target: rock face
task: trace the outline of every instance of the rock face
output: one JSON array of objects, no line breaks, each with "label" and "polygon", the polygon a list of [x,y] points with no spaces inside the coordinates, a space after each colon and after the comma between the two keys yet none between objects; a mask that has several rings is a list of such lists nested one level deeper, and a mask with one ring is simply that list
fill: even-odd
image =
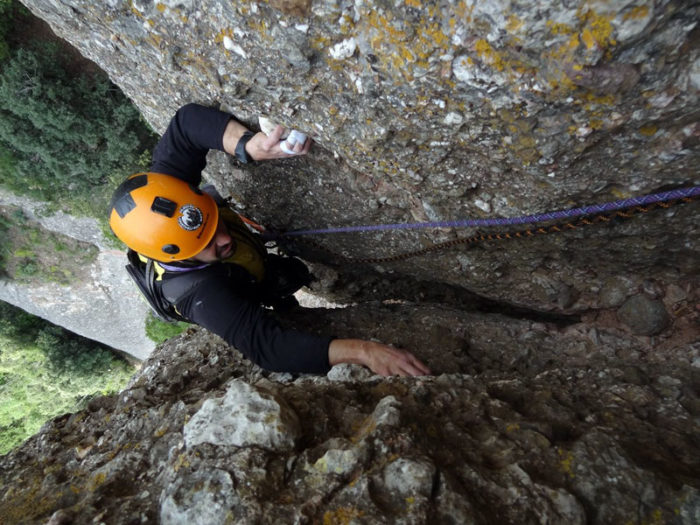
[{"label": "rock face", "polygon": [[47,214],[44,209],[45,203],[36,202],[0,190],[0,205],[11,205],[20,207],[26,215],[49,231],[97,246],[100,250],[97,258],[84,273],[90,277],[65,287],[49,282],[28,285],[0,277],[0,300],[12,304],[82,336],[95,340],[140,359],[145,359],[156,345],[146,336],[145,324],[149,308],[124,269],[126,258],[123,252],[114,249],[106,243],[96,221],[85,217],[77,218],[60,212]]},{"label": "rock face", "polygon": [[[122,394],[93,400],[87,410],[55,419],[16,451],[0,459],[0,513],[8,521],[218,523],[697,523],[700,519],[697,287],[698,203],[686,203],[555,233],[459,245],[418,257],[385,262],[348,260],[384,257],[474,235],[474,231],[434,229],[319,236],[286,244],[313,264],[317,293],[360,304],[346,309],[302,311],[284,321],[298,328],[381,340],[414,350],[438,375],[429,378],[384,380],[351,366],[337,367],[326,378],[265,374],[203,330],[194,329],[158,349]],[[222,154],[211,154],[207,176],[252,219],[276,229],[528,215],[698,184],[698,5],[688,1],[456,2],[245,1],[135,1],[27,0],[27,6],[111,75],[159,131],[179,106],[192,101],[222,105],[253,128],[261,115],[314,136],[317,143],[308,157],[244,167]]]},{"label": "rock face", "polygon": [[[229,194],[258,222],[279,229],[525,215],[614,200],[697,183],[699,90],[698,5],[689,1],[588,1],[523,3],[511,1],[373,2],[335,1],[150,1],[24,0],[28,7],[100,66],[131,97],[154,127],[162,131],[176,108],[191,101],[222,105],[253,127],[261,115],[312,135],[318,144],[310,157],[236,171],[227,157],[213,156],[208,174],[225,195]],[[580,312],[603,307],[607,280],[628,278],[627,298],[651,278],[661,286],[688,282],[697,261],[697,205],[689,205],[638,217],[623,225],[594,226],[562,235],[495,243],[376,266],[340,263],[344,276],[356,268],[363,277],[373,271],[464,288],[494,300],[544,311]],[[335,253],[362,258],[392,255],[474,232],[423,230],[317,237],[318,242]],[[328,262],[329,256],[301,247],[307,257]]]},{"label": "rock face", "polygon": [[[368,317],[376,321],[376,337],[390,339],[402,331],[434,370],[449,372],[435,377],[405,379],[335,373],[327,378],[264,373],[208,332],[195,328],[158,348],[122,393],[92,400],[86,411],[55,418],[18,450],[0,458],[0,513],[6,523],[77,523],[391,523],[697,523],[700,516],[699,376],[686,360],[687,347],[662,348],[650,353],[636,340],[615,329],[595,330],[578,325],[554,329],[541,323],[438,307],[376,304],[345,309],[300,311],[292,323],[300,328],[330,324],[341,337],[365,327]],[[431,328],[444,333],[443,338],[422,334]],[[399,325],[401,319],[416,328],[410,333]],[[440,342],[427,347],[421,338]]]}]

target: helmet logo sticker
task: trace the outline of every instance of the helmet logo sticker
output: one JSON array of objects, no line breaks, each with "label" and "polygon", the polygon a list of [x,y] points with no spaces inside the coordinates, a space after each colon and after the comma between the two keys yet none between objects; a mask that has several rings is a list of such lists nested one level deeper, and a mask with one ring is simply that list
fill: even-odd
[{"label": "helmet logo sticker", "polygon": [[179,209],[181,215],[178,218],[178,224],[184,229],[188,231],[193,231],[198,229],[203,224],[203,215],[200,209],[190,204],[186,204]]}]

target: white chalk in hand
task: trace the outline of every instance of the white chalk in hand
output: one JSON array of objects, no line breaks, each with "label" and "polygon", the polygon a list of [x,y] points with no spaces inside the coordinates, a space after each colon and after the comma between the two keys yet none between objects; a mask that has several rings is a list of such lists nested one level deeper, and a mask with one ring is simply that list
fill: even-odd
[{"label": "white chalk in hand", "polygon": [[287,154],[294,155],[299,153],[293,150],[293,147],[298,143],[303,144],[307,139],[307,135],[296,130],[292,130],[286,140],[282,140],[280,143],[280,149]]}]

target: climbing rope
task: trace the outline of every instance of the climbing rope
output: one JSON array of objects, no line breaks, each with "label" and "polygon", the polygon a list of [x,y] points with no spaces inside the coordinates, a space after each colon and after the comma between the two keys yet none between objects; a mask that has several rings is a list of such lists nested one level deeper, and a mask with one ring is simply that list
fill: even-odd
[{"label": "climbing rope", "polygon": [[[700,185],[670,191],[577,208],[520,217],[410,223],[387,224],[303,230],[295,230],[288,232],[277,232],[267,231],[261,226],[242,216],[244,221],[262,233],[265,240],[276,240],[287,237],[293,237],[295,242],[303,242],[346,262],[377,264],[399,261],[462,245],[476,244],[477,242],[535,237],[534,236],[571,230],[599,223],[605,223],[617,218],[626,219],[640,213],[646,213],[656,208],[668,208],[679,203],[689,203],[700,194]],[[569,220],[545,226],[535,227],[513,232],[481,233],[468,237],[458,238],[421,249],[385,257],[363,258],[351,258],[335,253],[317,242],[307,238],[310,235],[323,234],[376,231],[402,229],[433,228],[457,228],[530,224],[534,225],[564,218],[570,219],[582,216],[576,223]]]},{"label": "climbing rope", "polygon": [[585,226],[603,223],[607,223],[616,218],[627,219],[639,213],[646,213],[656,208],[669,208],[674,205],[683,202],[691,202],[693,198],[688,197],[666,202],[656,202],[647,206],[637,206],[624,210],[618,210],[611,213],[582,218],[575,222],[563,222],[550,225],[511,232],[485,233],[478,233],[472,236],[454,239],[425,248],[385,257],[361,258],[352,258],[333,252],[316,241],[306,238],[298,238],[294,242],[302,242],[311,246],[347,263],[360,264],[380,264],[400,261],[434,252],[451,248],[462,245],[469,245],[484,241],[508,240],[522,238],[529,238],[544,234],[555,233],[577,229]]},{"label": "climbing rope", "polygon": [[555,220],[567,219],[619,210],[636,206],[643,206],[687,198],[692,198],[700,195],[700,186],[695,186],[665,192],[624,199],[616,201],[577,208],[533,215],[509,218],[474,219],[452,221],[443,221],[352,226],[317,229],[295,230],[278,234],[285,237],[356,232],[408,229],[431,228],[456,228],[501,226],[525,224],[533,224]]}]

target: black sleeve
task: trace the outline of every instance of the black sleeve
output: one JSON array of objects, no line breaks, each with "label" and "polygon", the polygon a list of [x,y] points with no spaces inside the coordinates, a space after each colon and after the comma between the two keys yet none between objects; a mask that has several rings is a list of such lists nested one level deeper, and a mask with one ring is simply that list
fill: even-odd
[{"label": "black sleeve", "polygon": [[194,104],[188,104],[179,109],[171,120],[167,129],[154,150],[151,171],[176,176],[198,187],[201,181],[201,173],[206,165],[206,156],[209,149],[223,150],[223,135],[226,127],[232,116],[216,109]]},{"label": "black sleeve", "polygon": [[272,316],[255,303],[235,293],[231,287],[221,283],[219,279],[209,279],[197,286],[195,290],[177,304],[177,308],[186,318],[218,335],[252,361],[266,370],[281,372],[325,374],[330,368],[328,353],[331,337],[324,337],[293,330],[284,330]]}]

